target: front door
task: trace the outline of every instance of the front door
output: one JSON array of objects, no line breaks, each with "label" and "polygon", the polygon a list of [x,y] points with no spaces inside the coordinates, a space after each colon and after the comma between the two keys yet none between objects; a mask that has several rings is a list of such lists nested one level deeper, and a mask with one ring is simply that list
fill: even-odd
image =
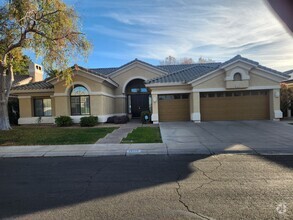
[{"label": "front door", "polygon": [[132,117],[140,117],[142,111],[148,111],[149,109],[149,95],[147,94],[132,94],[131,97],[131,109]]}]

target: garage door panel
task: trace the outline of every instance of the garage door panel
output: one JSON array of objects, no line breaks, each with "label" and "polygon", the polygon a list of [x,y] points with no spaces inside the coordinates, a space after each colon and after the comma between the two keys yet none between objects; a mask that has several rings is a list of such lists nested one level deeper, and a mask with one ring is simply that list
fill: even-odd
[{"label": "garage door panel", "polygon": [[259,95],[249,95],[241,96],[219,97],[209,97],[201,98],[200,100],[201,116],[203,121],[220,120],[256,120],[269,119],[269,100],[268,93],[263,94]]},{"label": "garage door panel", "polygon": [[190,116],[189,99],[174,99],[170,100],[159,100],[159,121],[163,121],[161,122],[168,121],[188,121],[190,120]]}]

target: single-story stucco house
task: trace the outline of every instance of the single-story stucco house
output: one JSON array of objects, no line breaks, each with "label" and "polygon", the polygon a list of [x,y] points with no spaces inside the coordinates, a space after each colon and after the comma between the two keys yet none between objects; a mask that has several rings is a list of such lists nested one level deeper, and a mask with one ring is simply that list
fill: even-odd
[{"label": "single-story stucco house", "polygon": [[[71,116],[77,124],[80,118],[87,115],[93,115],[98,116],[99,122],[106,122],[107,118],[114,115],[130,115],[134,118],[139,117],[141,112],[147,110],[151,111],[151,118],[154,123],[165,121],[195,121],[193,122],[220,120],[277,120],[283,117],[280,108],[280,83],[290,77],[286,74],[263,66],[257,62],[238,55],[223,63],[204,63],[173,65],[155,66],[136,59],[122,66],[113,68],[105,68],[87,69],[77,65],[73,66],[73,86],[65,86],[65,82],[54,78],[41,81],[35,80],[29,84],[13,87],[12,94],[18,97],[20,112],[19,124],[48,123],[54,123],[54,117],[62,115]],[[32,73],[33,78],[39,79],[41,72],[35,67],[35,77]]]}]

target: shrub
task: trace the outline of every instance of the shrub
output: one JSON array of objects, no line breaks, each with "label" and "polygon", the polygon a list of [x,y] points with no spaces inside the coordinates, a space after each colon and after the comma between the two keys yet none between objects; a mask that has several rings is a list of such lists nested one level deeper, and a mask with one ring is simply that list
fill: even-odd
[{"label": "shrub", "polygon": [[107,124],[108,123],[123,124],[128,122],[129,120],[128,116],[111,116],[113,117],[109,117],[107,120]]},{"label": "shrub", "polygon": [[114,119],[114,123],[117,124],[124,124],[128,122],[129,120],[128,116],[116,116]]},{"label": "shrub", "polygon": [[112,116],[107,118],[107,122],[105,123],[114,123],[114,121],[115,117],[118,117],[116,116]]},{"label": "shrub", "polygon": [[67,116],[60,116],[55,118],[55,122],[58,127],[62,127],[71,126],[73,123],[73,119],[72,121],[71,117]]},{"label": "shrub", "polygon": [[80,126],[83,127],[93,127],[93,126],[97,125],[98,121],[98,117],[94,116],[90,116],[88,117],[84,117],[80,118]]},{"label": "shrub", "polygon": [[141,114],[141,122],[145,124],[148,123],[150,123],[151,119],[151,115],[149,111],[142,111]]}]

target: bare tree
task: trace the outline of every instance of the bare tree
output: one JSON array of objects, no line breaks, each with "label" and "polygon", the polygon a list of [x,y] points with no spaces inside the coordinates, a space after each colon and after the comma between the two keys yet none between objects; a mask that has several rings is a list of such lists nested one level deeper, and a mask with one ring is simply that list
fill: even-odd
[{"label": "bare tree", "polygon": [[215,62],[215,61],[209,58],[205,58],[201,56],[200,58],[199,56],[198,63],[211,63]]},{"label": "bare tree", "polygon": [[177,64],[177,61],[175,57],[169,55],[169,56],[164,59],[165,60],[160,61],[160,65],[173,65]]}]

